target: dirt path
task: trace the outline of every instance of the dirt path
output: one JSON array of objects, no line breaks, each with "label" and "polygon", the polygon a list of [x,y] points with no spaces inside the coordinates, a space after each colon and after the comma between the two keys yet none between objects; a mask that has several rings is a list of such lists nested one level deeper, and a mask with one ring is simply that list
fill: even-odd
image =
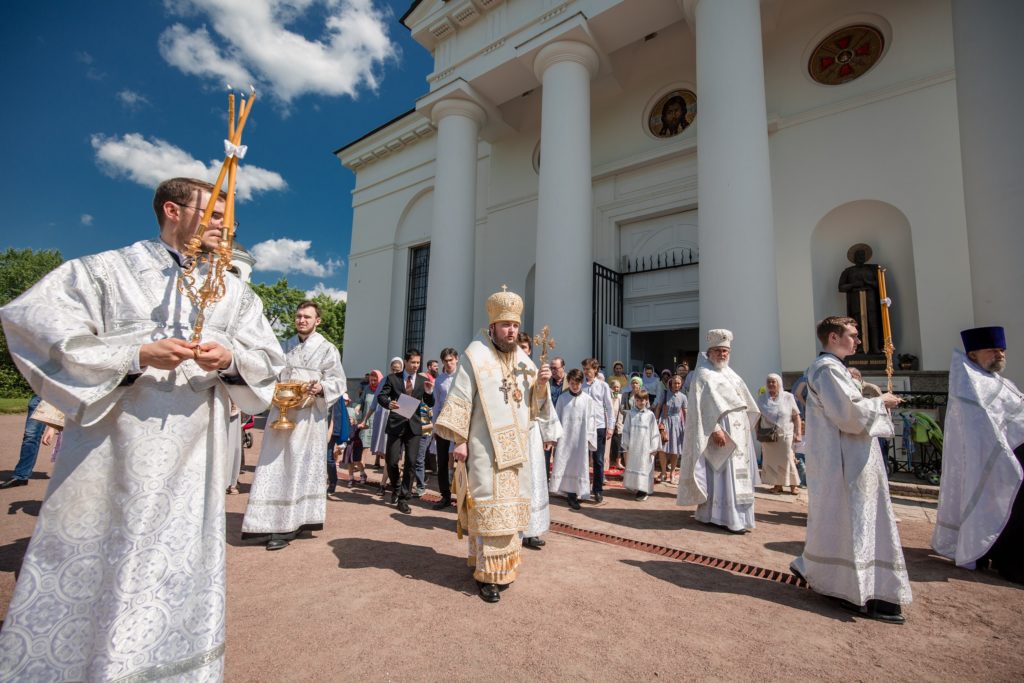
[{"label": "dirt path", "polygon": [[[227,497],[228,547],[227,681],[371,680],[375,681],[588,680],[713,679],[734,681],[817,680],[1019,680],[1024,672],[1024,591],[991,575],[960,571],[928,550],[935,504],[897,499],[901,532],[915,595],[902,628],[852,617],[804,588],[657,555],[640,550],[551,532],[543,551],[526,550],[521,577],[494,606],[479,601],[464,556],[464,544],[454,537],[454,513],[433,511],[427,502],[414,501],[412,515],[400,515],[366,487],[345,488],[329,501],[326,530],[274,553],[238,539],[259,441],[248,453],[241,495]],[[803,544],[806,500],[758,493],[757,529],[744,537],[715,532],[692,521],[690,510],[674,507],[674,488],[663,487],[644,504],[612,489],[603,504],[572,512],[560,500],[552,503],[552,520],[580,528],[784,572]],[[5,612],[47,481],[33,478],[29,486],[0,491],[0,609]],[[7,477],[17,459],[23,416],[0,416],[0,476]],[[36,477],[49,471],[48,449],[42,449]]]}]

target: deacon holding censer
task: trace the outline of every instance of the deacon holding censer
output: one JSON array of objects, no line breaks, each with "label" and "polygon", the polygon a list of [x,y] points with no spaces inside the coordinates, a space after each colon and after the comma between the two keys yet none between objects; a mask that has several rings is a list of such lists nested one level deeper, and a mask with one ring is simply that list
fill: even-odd
[{"label": "deacon holding censer", "polygon": [[[36,393],[67,415],[62,445],[0,636],[0,680],[147,680],[174,675],[200,680],[221,679],[225,644],[225,529],[224,496],[230,462],[227,433],[231,401],[248,414],[266,410],[284,357],[258,297],[241,280],[227,275],[233,234],[233,183],[222,193],[223,178],[234,175],[239,155],[232,148],[216,185],[186,177],[167,180],[156,189],[153,205],[159,226],[159,237],[64,263],[0,311],[12,357]],[[230,143],[236,147],[253,102],[243,101],[238,122],[231,117]]]}]

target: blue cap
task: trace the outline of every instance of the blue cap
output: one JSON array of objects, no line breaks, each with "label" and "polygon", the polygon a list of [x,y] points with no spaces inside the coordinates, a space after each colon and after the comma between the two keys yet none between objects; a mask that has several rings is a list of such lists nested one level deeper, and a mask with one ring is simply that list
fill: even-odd
[{"label": "blue cap", "polygon": [[987,349],[1007,349],[1004,327],[998,326],[990,326],[988,327],[982,327],[965,330],[960,333],[964,346],[965,352],[969,352]]}]

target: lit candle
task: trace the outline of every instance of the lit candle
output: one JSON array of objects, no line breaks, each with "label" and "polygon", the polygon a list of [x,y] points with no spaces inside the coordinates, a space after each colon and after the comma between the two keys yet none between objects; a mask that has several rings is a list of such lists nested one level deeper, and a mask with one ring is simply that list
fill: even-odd
[{"label": "lit candle", "polygon": [[883,332],[883,343],[891,342],[892,337],[890,317],[885,275],[885,270],[882,266],[878,266],[878,273],[879,293],[881,300],[882,308],[881,308]]}]

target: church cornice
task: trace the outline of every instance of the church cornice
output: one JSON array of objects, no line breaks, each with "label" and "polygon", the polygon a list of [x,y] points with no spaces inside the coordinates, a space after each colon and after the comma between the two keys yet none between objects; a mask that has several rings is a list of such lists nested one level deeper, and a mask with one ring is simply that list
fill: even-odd
[{"label": "church cornice", "polygon": [[356,140],[334,151],[343,165],[351,170],[356,171],[365,166],[390,155],[433,135],[436,131],[429,120],[415,110],[411,110],[382,125]]}]

